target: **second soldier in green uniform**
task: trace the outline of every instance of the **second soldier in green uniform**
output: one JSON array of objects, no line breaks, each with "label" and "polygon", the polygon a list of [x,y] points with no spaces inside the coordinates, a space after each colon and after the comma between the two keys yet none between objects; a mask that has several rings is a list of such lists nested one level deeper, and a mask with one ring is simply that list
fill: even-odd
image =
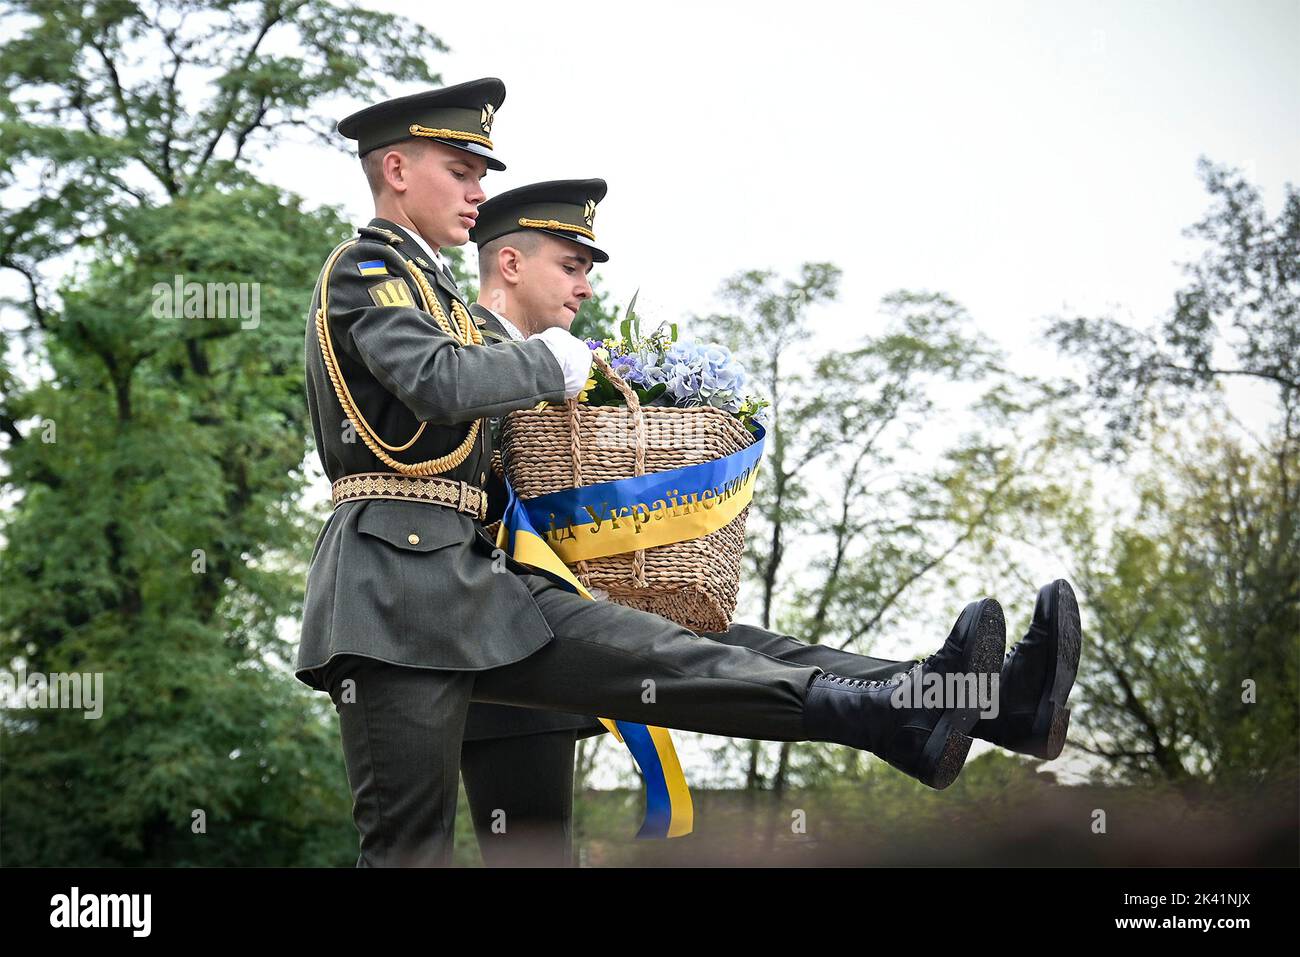
[{"label": "second soldier in green uniform", "polygon": [[[744,625],[700,635],[653,614],[572,594],[547,575],[501,556],[488,532],[492,443],[487,421],[544,401],[557,403],[580,394],[591,368],[590,350],[562,324],[489,348],[437,252],[467,242],[486,198],[479,183],[489,169],[503,169],[489,136],[505,85],[489,78],[381,103],[342,120],[338,130],[356,141],[375,198],[376,218],[328,256],[308,316],[306,347],[307,394],[317,448],[336,506],[318,536],[310,564],[295,675],[335,701],[360,845],[359,866],[449,864],[467,713],[472,703],[506,705],[759,740],[830,741],[869,751],[933,788],[947,787],[962,769],[973,735],[1044,757],[1060,750],[1080,643],[1079,613],[1068,584],[1056,581],[1041,590],[1031,632],[1005,660],[1002,608],[990,597],[968,604],[938,651],[913,664],[871,659]],[[984,722],[968,702],[897,704],[899,664],[910,666],[910,680],[1002,674],[998,721]],[[576,209],[569,216],[521,217],[523,228],[582,236],[591,232]],[[646,680],[658,688],[655,701],[642,698]]]}]

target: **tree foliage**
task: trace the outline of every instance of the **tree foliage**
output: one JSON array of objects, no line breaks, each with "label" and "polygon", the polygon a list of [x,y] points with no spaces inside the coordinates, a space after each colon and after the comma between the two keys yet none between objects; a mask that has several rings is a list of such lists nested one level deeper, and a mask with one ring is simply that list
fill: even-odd
[{"label": "tree foliage", "polygon": [[[1131,780],[1158,779],[1185,786],[1197,782],[1260,783],[1295,773],[1300,725],[1300,525],[1300,429],[1295,418],[1300,391],[1300,194],[1288,183],[1280,215],[1269,221],[1258,190],[1240,174],[1202,159],[1199,165],[1212,205],[1190,233],[1206,242],[1199,260],[1185,265],[1189,284],[1177,291],[1170,314],[1154,331],[1142,332],[1101,317],[1056,321],[1047,332],[1065,354],[1083,358],[1089,370],[1085,410],[1101,413],[1107,428],[1096,445],[1080,446],[1079,474],[1090,476],[1061,514],[1057,534],[1071,543],[1076,579],[1085,587],[1090,641],[1083,663],[1085,721],[1075,744],[1103,760],[1102,774]],[[1245,377],[1272,387],[1270,419],[1247,425],[1229,410],[1225,385]],[[1133,508],[1116,510],[1125,497],[1095,484],[1119,478],[1137,499]],[[1095,468],[1097,457],[1129,463],[1118,475]],[[1140,450],[1142,465],[1129,457]]]},{"label": "tree foliage", "polygon": [[[325,96],[390,95],[389,81],[438,82],[429,65],[443,44],[404,18],[310,0],[33,3],[8,3],[9,38],[0,49],[0,185],[8,198],[0,227],[0,265],[22,278],[27,295],[8,308],[21,321],[6,346],[0,414],[7,499],[0,564],[0,640],[9,663],[35,673],[103,674],[103,717],[87,721],[80,711],[37,709],[6,714],[3,820],[7,864],[347,864],[355,860],[355,834],[332,711],[288,676],[306,561],[321,516],[304,508],[302,464],[310,450],[302,354],[306,307],[323,257],[349,230],[336,209],[308,209],[296,195],[260,182],[254,157],[286,136],[325,137],[329,121],[312,111]],[[204,291],[198,315],[187,315],[176,281]]]},{"label": "tree foliage", "polygon": [[[948,603],[966,604],[952,595],[964,561],[981,556],[1010,514],[1040,508],[1053,488],[1049,469],[1052,440],[1035,436],[1031,423],[1049,412],[1061,391],[1007,370],[999,354],[982,341],[965,309],[943,294],[900,290],[883,298],[879,322],[856,321],[833,308],[841,272],[829,263],[807,263],[791,281],[762,270],[740,274],[723,284],[722,297],[733,310],[707,318],[705,327],[736,351],[755,380],[752,386],[772,402],[773,420],[746,531],[746,574],[758,593],[759,624],[806,641],[866,654],[938,594]],[[818,746],[771,746],[748,742],[747,785],[783,787],[797,754],[800,779],[816,779],[825,761],[841,762],[838,772],[854,775],[860,756]],[[811,315],[817,307],[832,318],[833,328],[817,328]],[[761,768],[766,751],[776,751],[770,772]],[[921,654],[937,649],[943,636],[936,633]],[[951,427],[956,418],[964,418],[968,433]],[[719,750],[721,765],[731,760]]]},{"label": "tree foliage", "polygon": [[1226,378],[1244,377],[1276,386],[1286,441],[1300,437],[1296,414],[1300,393],[1300,195],[1289,183],[1280,213],[1270,222],[1258,190],[1239,173],[1202,157],[1197,166],[1213,202],[1205,216],[1185,232],[1206,244],[1200,260],[1183,265],[1190,282],[1176,293],[1174,306],[1163,322],[1148,330],[1133,329],[1108,317],[1078,317],[1053,321],[1045,335],[1065,354],[1081,357],[1088,365],[1088,395],[1104,417],[1110,457],[1122,459],[1134,443],[1142,441],[1153,403],[1176,413],[1189,395],[1206,390]]}]

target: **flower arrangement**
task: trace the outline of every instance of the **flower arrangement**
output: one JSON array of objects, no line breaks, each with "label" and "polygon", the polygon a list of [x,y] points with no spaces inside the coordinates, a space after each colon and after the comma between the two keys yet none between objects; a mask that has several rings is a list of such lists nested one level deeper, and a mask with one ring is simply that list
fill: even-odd
[{"label": "flower arrangement", "polygon": [[[676,324],[664,324],[648,335],[642,335],[633,299],[615,337],[585,340],[594,367],[583,389],[561,415],[512,413],[502,421],[502,462],[519,515],[537,509],[530,523],[555,550],[555,556],[594,597],[598,588],[609,600],[668,618],[696,632],[726,631],[736,606],[744,545],[744,529],[764,448],[769,402],[747,393],[748,375],[740,362],[723,345],[679,340]],[[602,520],[583,498],[589,486],[600,486],[602,515],[632,516],[634,524],[649,507],[652,525],[635,524],[635,532],[649,532],[638,539],[609,537],[622,524]],[[667,499],[642,502],[658,473],[677,472]],[[627,403],[643,406],[634,428],[627,431]],[[623,443],[621,454],[609,454],[618,439]],[[579,524],[591,534],[576,535]]]},{"label": "flower arrangement", "polygon": [[[585,339],[589,348],[607,362],[613,371],[634,389],[643,406],[664,406],[684,408],[707,405],[723,410],[737,417],[748,431],[756,434],[758,425],[767,426],[769,402],[745,391],[748,377],[743,366],[725,346],[678,339],[677,323],[662,323],[652,334],[642,337],[640,322],[634,311],[636,298],[634,294],[617,338]],[[594,406],[623,406],[626,400],[597,366],[593,365],[592,374],[578,398],[579,402]]]}]

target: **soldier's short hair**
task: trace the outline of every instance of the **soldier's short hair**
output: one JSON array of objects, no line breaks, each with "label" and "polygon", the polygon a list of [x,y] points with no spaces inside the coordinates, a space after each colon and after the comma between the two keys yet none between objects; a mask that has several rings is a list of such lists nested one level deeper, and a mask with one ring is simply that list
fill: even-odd
[{"label": "soldier's short hair", "polygon": [[381,193],[385,184],[383,169],[383,157],[390,151],[397,151],[404,154],[409,160],[428,152],[432,149],[432,141],[412,138],[371,150],[360,156],[360,161],[373,197],[377,198]]},{"label": "soldier's short hair", "polygon": [[503,235],[479,247],[479,276],[480,284],[487,278],[498,273],[498,252],[507,247],[514,247],[526,256],[535,254],[543,242],[544,234],[537,230],[525,229]]}]

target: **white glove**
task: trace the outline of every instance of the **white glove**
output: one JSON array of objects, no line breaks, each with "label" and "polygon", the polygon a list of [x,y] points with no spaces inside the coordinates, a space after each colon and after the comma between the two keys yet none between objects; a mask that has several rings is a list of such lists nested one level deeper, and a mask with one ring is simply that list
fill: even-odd
[{"label": "white glove", "polygon": [[573,398],[581,392],[590,376],[590,371],[592,364],[592,353],[585,341],[574,336],[562,327],[554,326],[527,338],[540,338],[552,352],[561,368],[565,379],[566,399]]}]

